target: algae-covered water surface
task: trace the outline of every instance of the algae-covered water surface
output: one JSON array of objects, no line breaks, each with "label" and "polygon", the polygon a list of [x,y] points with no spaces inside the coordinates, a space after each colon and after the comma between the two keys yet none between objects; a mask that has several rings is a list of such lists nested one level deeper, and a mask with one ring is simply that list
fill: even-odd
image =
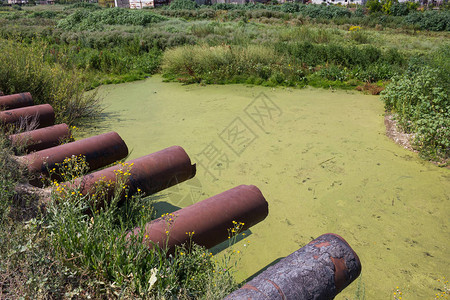
[{"label": "algae-covered water surface", "polygon": [[358,287],[364,287],[366,299],[388,299],[393,297],[393,290],[398,286],[406,299],[432,299],[443,285],[436,280],[450,274],[449,239],[450,171],[420,160],[416,155],[395,144],[385,136],[383,120],[383,105],[378,97],[343,91],[249,87],[241,85],[215,86],[182,85],[175,83],[163,83],[159,76],[145,81],[100,87],[100,94],[104,99],[106,116],[89,135],[113,130],[119,133],[132,151],[130,159],[145,155],[173,145],[181,145],[199,167],[195,178],[160,193],[160,202],[170,204],[173,208],[186,206],[241,184],[253,184],[259,187],[269,203],[269,215],[265,220],[249,230],[247,236],[233,247],[240,252],[236,277],[238,281],[244,280],[278,259],[286,256],[320,235],[329,232],[341,235],[353,248],[359,256],[363,265],[362,277],[342,292],[336,299],[354,298]]}]

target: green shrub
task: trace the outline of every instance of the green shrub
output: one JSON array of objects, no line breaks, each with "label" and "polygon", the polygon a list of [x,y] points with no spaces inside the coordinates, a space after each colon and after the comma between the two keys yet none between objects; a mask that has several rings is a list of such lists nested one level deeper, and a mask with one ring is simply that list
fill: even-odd
[{"label": "green shrub", "polygon": [[[266,19],[299,20],[303,23],[313,20],[317,23],[344,25],[349,23],[371,27],[381,26],[396,28],[415,25],[425,30],[432,30],[436,31],[449,30],[447,26],[448,20],[448,10],[434,11],[427,11],[423,13],[413,13],[415,16],[408,15],[409,12],[415,12],[418,2],[399,3],[394,0],[369,0],[366,4],[366,8],[358,6],[354,13],[344,7],[337,5],[328,5],[304,4],[292,2],[286,2],[280,5],[265,5],[261,3],[249,4],[240,4],[220,3],[198,6],[192,0],[180,0],[181,5],[174,2],[167,9],[158,10],[158,13],[168,16],[190,19],[215,19],[228,20],[232,21],[240,18],[249,19],[259,19],[262,23],[273,22]],[[366,9],[371,14],[366,15]],[[408,20],[404,21],[406,15]]]},{"label": "green shrub", "polygon": [[[312,18],[316,18],[326,20],[330,20],[334,18],[349,18],[352,14],[348,9],[337,6],[307,5],[296,3],[289,3],[287,2],[280,5],[265,5],[261,3],[236,4],[224,3],[218,3],[208,6],[202,6],[212,8],[213,10],[226,11],[229,13],[225,16],[231,20],[241,17],[245,14],[249,18],[272,18],[289,19],[293,18],[289,14],[299,13],[303,16]],[[193,0],[177,0],[168,7],[169,10],[175,10],[179,11],[178,14],[168,14],[172,16],[195,18],[199,18],[198,8]],[[211,17],[217,16],[212,14],[208,16]],[[197,9],[197,13],[191,12]],[[168,15],[165,11],[163,14]],[[205,9],[204,7],[199,10]]]},{"label": "green shrub", "polygon": [[406,132],[411,132],[415,134],[414,144],[424,156],[435,158],[440,158],[447,159],[450,154],[450,112],[449,87],[439,75],[438,71],[429,67],[425,67],[415,72],[409,72],[401,77],[395,77],[382,94],[382,100],[384,100],[386,109],[395,113],[397,117],[399,124]]},{"label": "green shrub", "polygon": [[415,11],[420,7],[420,3],[418,0],[417,2],[413,1],[410,1],[406,2],[408,10],[411,11]]},{"label": "green shrub", "polygon": [[340,18],[344,17],[348,18],[351,17],[351,13],[347,8],[332,5],[328,6],[318,5],[299,5],[299,12],[303,15],[312,18],[327,19]]},{"label": "green shrub", "polygon": [[439,11],[429,10],[424,12],[415,12],[410,14],[405,17],[405,23],[418,26],[421,30],[442,31],[450,31],[450,11]]},{"label": "green shrub", "polygon": [[394,16],[406,16],[409,12],[408,4],[403,2],[404,3],[395,2],[391,7],[391,14]]},{"label": "green shrub", "polygon": [[356,78],[362,81],[371,83],[376,82],[380,80],[388,80],[401,72],[399,69],[392,65],[387,63],[376,63],[369,66],[365,68],[358,68],[358,74]]},{"label": "green shrub", "polygon": [[103,25],[131,25],[146,26],[150,24],[167,20],[167,18],[153,13],[146,10],[131,10],[119,8],[108,8],[110,9],[94,10],[94,11],[85,9],[81,10],[78,10],[58,23],[58,28],[61,28],[65,30],[99,30],[103,29]]},{"label": "green shrub", "polygon": [[394,0],[384,0],[380,3],[382,3],[382,11],[387,15],[391,15],[391,9],[394,2],[392,1]]},{"label": "green shrub", "polygon": [[[57,205],[52,205],[45,223],[54,253],[57,259],[76,272],[77,276],[86,275],[103,283],[104,291],[95,296],[100,298],[103,294],[112,293],[147,298],[156,298],[197,299],[214,289],[212,285],[217,283],[222,290],[211,299],[219,299],[236,288],[229,266],[217,264],[207,250],[195,245],[179,247],[174,254],[168,256],[166,252],[156,247],[149,249],[147,245],[141,242],[145,237],[141,234],[132,239],[127,239],[126,235],[131,228],[126,227],[130,217],[130,208],[115,208],[110,206],[95,212],[92,216],[85,215],[85,211],[89,206],[89,200],[74,196],[71,200],[66,198]],[[141,213],[148,213],[149,207],[135,198],[131,200],[135,206],[139,205]],[[141,216],[137,225],[144,226],[145,217]]]},{"label": "green shrub", "polygon": [[[85,47],[63,46],[57,46],[49,47],[45,53],[44,58],[46,62],[63,64],[64,68],[69,70],[73,69],[96,74],[99,81],[104,82],[114,83],[142,79],[147,76],[156,72],[159,67],[162,54],[160,50],[155,47],[147,51],[146,45],[137,39],[129,41],[128,45],[124,45],[108,48],[97,49]],[[93,87],[98,86],[98,82],[91,81]]]},{"label": "green shrub", "polygon": [[448,59],[450,56],[450,42],[442,45],[434,51],[427,57],[431,60],[427,63],[439,72],[439,76],[443,81],[444,86],[450,86],[450,76],[447,75],[450,74],[450,60]]},{"label": "green shrub", "polygon": [[195,9],[199,7],[197,3],[195,1],[191,0],[173,0],[167,8],[167,9],[172,10],[191,10]]},{"label": "green shrub", "polygon": [[402,66],[402,67],[406,66],[407,62],[407,60],[404,54],[403,54],[395,48],[390,48],[383,52],[382,59],[383,62],[386,63],[393,65]]},{"label": "green shrub", "polygon": [[294,13],[299,12],[300,7],[298,3],[292,2],[286,2],[282,4],[280,10],[283,12],[290,13]]},{"label": "green shrub", "polygon": [[45,11],[37,11],[33,12],[30,16],[32,18],[43,18],[52,19],[58,16],[57,12],[53,11],[49,11],[43,10]]},{"label": "green shrub", "polygon": [[382,10],[382,5],[379,0],[369,0],[368,2],[367,0],[366,6],[370,13],[381,12]]},{"label": "green shrub", "polygon": [[348,80],[348,76],[346,70],[344,70],[334,65],[332,65],[325,68],[320,69],[317,73],[317,75],[318,75],[332,81],[344,81]]},{"label": "green shrub", "polygon": [[120,30],[87,32],[86,31],[76,32],[58,32],[59,39],[60,43],[64,44],[73,45],[73,51],[83,48],[90,48],[98,50],[120,48],[124,48],[122,52],[138,55],[150,51],[154,48],[161,50],[172,47],[188,44],[194,44],[197,40],[196,36],[183,32],[171,32],[162,28],[146,28],[136,33],[125,32]]},{"label": "green shrub", "polygon": [[365,10],[362,6],[358,6],[354,13],[354,17],[358,17],[361,18],[365,17]]}]

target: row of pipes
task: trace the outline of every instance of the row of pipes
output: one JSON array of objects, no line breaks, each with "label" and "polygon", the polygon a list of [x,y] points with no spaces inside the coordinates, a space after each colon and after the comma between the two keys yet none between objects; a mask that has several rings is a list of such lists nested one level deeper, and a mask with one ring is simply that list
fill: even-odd
[{"label": "row of pipes", "polygon": [[[118,170],[126,169],[129,173],[125,182],[128,192],[120,194],[122,202],[138,192],[145,196],[153,194],[194,177],[197,169],[181,146],[174,146],[119,164],[104,168],[128,156],[128,149],[122,138],[115,131],[63,144],[59,143],[71,135],[69,128],[66,124],[54,125],[55,115],[52,107],[48,104],[34,105],[30,92],[0,97],[0,120],[2,128],[21,127],[25,123],[34,123],[34,130],[8,135],[12,146],[25,150],[28,154],[16,158],[23,165],[32,179],[30,183],[40,189],[44,207],[50,199],[52,188],[44,186],[41,177],[48,177],[52,180],[60,181],[58,169],[66,158],[83,156],[85,159],[90,173],[70,181],[59,183],[59,187],[76,188],[84,195],[91,195],[96,192],[96,186],[99,181],[112,183],[103,187],[108,200],[113,196]],[[267,269],[247,283],[243,287],[229,295],[225,299],[331,299],[358,277],[361,271],[361,264],[357,255],[343,238],[334,234],[324,234]],[[128,236],[143,234],[145,243],[150,247],[166,247],[167,252],[172,254],[176,247],[188,243],[190,238],[196,244],[210,248],[228,239],[229,235],[228,229],[233,228],[233,221],[244,224],[241,230],[245,230],[265,219],[268,214],[268,204],[258,187],[251,185],[241,185],[172,213],[174,222],[170,226],[170,235],[166,234],[168,224],[164,217],[153,220],[142,228],[136,228],[129,232]],[[191,237],[186,232],[196,232]]]}]

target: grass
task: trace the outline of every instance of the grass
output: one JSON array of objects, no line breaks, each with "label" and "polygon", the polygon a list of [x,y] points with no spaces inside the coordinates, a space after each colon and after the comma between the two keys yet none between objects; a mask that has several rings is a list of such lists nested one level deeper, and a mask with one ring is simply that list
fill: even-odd
[{"label": "grass", "polygon": [[[51,202],[47,204],[45,212],[36,209],[35,201],[25,195],[14,193],[14,187],[18,182],[24,179],[11,156],[11,151],[4,136],[1,136],[2,145],[0,155],[2,191],[1,195],[0,246],[0,296],[7,298],[98,298],[187,299],[221,299],[237,287],[233,278],[234,256],[231,251],[225,260],[217,261],[206,249],[194,244],[179,246],[173,254],[168,255],[167,250],[156,247],[149,249],[143,242],[143,233],[133,238],[127,238],[128,232],[138,226],[143,226],[154,218],[151,198],[143,198],[138,195],[134,196],[123,205],[118,205],[121,191],[125,189],[126,171],[117,179],[119,183],[114,197],[108,201],[100,197],[82,196],[79,187],[60,189],[57,181],[50,184],[54,186]],[[81,175],[87,168],[82,158],[68,158],[61,166],[65,178]],[[34,215],[24,220],[23,212],[34,206]],[[25,205],[19,206],[19,200],[25,201]],[[96,205],[101,201],[104,205],[100,206]]]},{"label": "grass", "polygon": [[65,69],[58,63],[47,62],[44,58],[48,45],[44,43],[36,43],[28,45],[8,40],[1,40],[0,45],[0,62],[3,66],[0,70],[0,90],[5,94],[11,94],[23,92],[29,92],[32,94],[35,104],[41,104],[48,103],[54,108],[57,122],[73,123],[75,120],[88,117],[95,117],[100,111],[100,105],[95,93],[88,96],[84,94],[87,86],[80,71],[74,70],[69,71]]},{"label": "grass", "polygon": [[250,45],[246,47],[232,46],[225,45],[212,47],[204,46],[186,46],[166,51],[163,60],[162,69],[167,78],[175,79],[179,81],[188,83],[199,82],[212,83],[243,82],[252,83],[250,73],[255,80],[262,80],[262,83],[266,83],[274,85],[293,85],[294,83],[302,80],[303,76],[302,72],[298,73],[283,56],[279,56],[274,49],[258,45]]}]

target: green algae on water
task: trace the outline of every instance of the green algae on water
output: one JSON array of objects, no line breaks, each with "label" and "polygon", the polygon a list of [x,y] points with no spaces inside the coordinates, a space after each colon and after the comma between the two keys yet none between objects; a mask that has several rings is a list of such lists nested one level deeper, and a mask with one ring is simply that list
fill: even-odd
[{"label": "green algae on water", "polygon": [[[107,116],[97,124],[97,129],[86,134],[91,135],[112,130],[117,131],[131,150],[130,160],[173,145],[181,145],[198,165],[197,177],[160,193],[161,203],[172,208],[184,207],[241,184],[253,184],[259,187],[269,203],[269,217],[250,229],[246,237],[233,247],[241,252],[236,280],[243,281],[276,260],[288,255],[322,234],[330,232],[342,235],[359,256],[363,265],[362,278],[367,299],[390,298],[396,286],[400,287],[405,299],[432,299],[439,286],[436,279],[449,275],[450,266],[449,239],[449,224],[450,172],[419,159],[416,155],[395,144],[385,136],[383,121],[383,104],[378,97],[351,92],[308,89],[301,90],[234,85],[216,86],[181,85],[176,83],[163,83],[159,76],[144,81],[101,87],[99,92],[104,98]],[[356,281],[342,292],[336,299],[353,299],[357,289]]]}]

